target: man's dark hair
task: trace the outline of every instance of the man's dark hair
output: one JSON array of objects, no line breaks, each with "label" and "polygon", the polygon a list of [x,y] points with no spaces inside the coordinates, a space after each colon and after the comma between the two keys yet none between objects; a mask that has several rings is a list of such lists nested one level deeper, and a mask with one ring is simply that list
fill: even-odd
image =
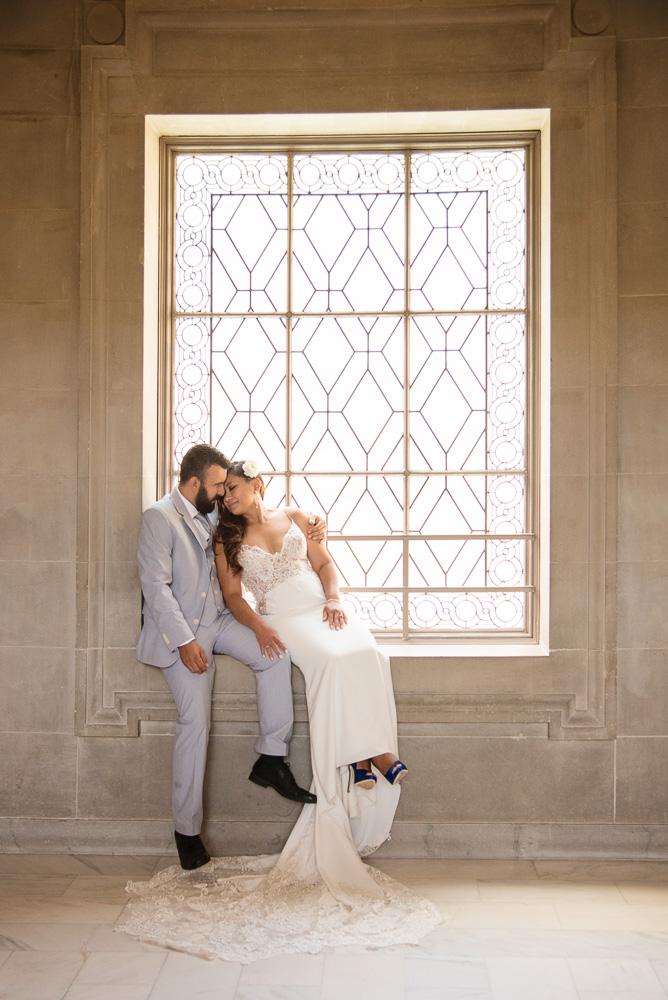
[{"label": "man's dark hair", "polygon": [[221,451],[209,445],[203,444],[198,444],[191,447],[184,455],[181,463],[179,483],[183,484],[194,476],[202,481],[207,470],[214,465],[218,465],[226,470],[230,467],[230,462]]}]

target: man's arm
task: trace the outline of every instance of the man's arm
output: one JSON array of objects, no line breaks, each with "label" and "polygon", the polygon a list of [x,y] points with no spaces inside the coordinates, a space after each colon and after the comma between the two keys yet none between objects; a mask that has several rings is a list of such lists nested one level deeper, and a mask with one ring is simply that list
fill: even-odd
[{"label": "man's arm", "polygon": [[139,575],[146,608],[157,625],[164,641],[171,650],[193,641],[194,636],[171,589],[172,577],[172,540],[169,524],[157,509],[151,507],[143,514],[139,538],[138,555]]}]

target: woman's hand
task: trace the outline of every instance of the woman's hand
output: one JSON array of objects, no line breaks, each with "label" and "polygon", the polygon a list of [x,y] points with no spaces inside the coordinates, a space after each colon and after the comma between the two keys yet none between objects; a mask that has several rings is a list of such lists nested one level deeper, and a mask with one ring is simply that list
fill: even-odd
[{"label": "woman's hand", "polygon": [[262,655],[271,660],[280,658],[282,654],[287,652],[287,648],[274,629],[263,622],[255,628],[255,635]]},{"label": "woman's hand", "polygon": [[323,621],[328,622],[331,629],[341,630],[347,623],[347,617],[343,609],[343,605],[339,599],[328,599],[323,609]]}]

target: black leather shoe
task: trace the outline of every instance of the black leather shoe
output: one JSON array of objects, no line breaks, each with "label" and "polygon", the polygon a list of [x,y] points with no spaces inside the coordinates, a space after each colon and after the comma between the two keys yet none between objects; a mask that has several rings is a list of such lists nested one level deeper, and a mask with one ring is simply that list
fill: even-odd
[{"label": "black leather shoe", "polygon": [[194,870],[204,865],[210,861],[210,857],[199,835],[189,836],[175,831],[174,835],[181,866],[184,870]]},{"label": "black leather shoe", "polygon": [[318,800],[314,794],[298,786],[288,764],[279,757],[260,757],[255,763],[249,776],[249,780],[263,787],[271,787],[284,797],[291,800],[303,803],[314,803]]}]

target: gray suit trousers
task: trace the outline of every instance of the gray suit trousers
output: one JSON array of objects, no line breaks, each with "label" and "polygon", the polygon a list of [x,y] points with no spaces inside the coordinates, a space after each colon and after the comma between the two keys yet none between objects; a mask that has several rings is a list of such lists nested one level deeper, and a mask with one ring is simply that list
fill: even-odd
[{"label": "gray suit trousers", "polygon": [[171,666],[161,670],[173,695],[177,708],[176,733],[173,752],[172,807],[175,830],[186,835],[200,834],[203,816],[203,789],[211,715],[211,704],[215,672],[214,653],[230,655],[251,667],[255,674],[260,736],[255,745],[256,752],[282,756],[287,754],[293,723],[293,712],[290,659],[288,654],[273,662],[261,655],[254,633],[248,627],[238,622],[227,609],[212,627],[198,629],[196,639],[209,655],[208,671],[203,674],[191,673],[179,659]]}]

